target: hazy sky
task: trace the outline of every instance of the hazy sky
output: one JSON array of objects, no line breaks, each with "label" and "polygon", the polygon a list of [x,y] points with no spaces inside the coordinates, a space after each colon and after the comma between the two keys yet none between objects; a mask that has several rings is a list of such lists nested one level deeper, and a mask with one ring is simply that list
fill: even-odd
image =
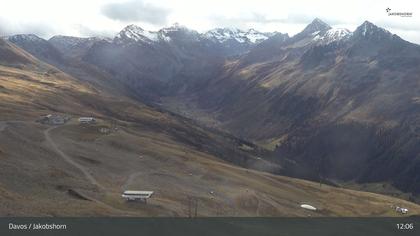
[{"label": "hazy sky", "polygon": [[[349,0],[345,1],[331,0],[290,0],[286,1],[272,0],[153,0],[0,0],[0,35],[7,35],[21,33],[33,33],[45,38],[58,34],[78,36],[112,36],[128,24],[136,24],[148,30],[155,30],[172,24],[176,22],[201,32],[216,27],[237,27],[242,29],[253,28],[262,31],[276,31],[292,35],[300,31],[316,17],[317,17],[334,27],[343,27],[353,30],[364,21],[368,20],[379,26],[383,27],[409,41],[420,44],[420,1],[412,0]],[[388,16],[385,8],[389,8],[394,12],[413,12],[413,17]]]}]

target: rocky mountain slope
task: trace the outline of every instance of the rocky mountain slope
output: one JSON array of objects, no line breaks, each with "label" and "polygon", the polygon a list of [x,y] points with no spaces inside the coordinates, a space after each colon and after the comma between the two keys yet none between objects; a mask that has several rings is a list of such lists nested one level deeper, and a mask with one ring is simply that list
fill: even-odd
[{"label": "rocky mountain slope", "polygon": [[84,56],[85,54],[89,49],[91,47],[97,42],[104,41],[108,41],[111,39],[98,37],[82,38],[69,36],[65,36],[59,35],[51,38],[48,41],[51,45],[61,52],[61,54],[67,57],[76,58],[80,58]]},{"label": "rocky mountain slope", "polygon": [[419,149],[419,84],[420,46],[405,41],[399,37],[369,22],[365,22],[353,32],[334,29],[316,19],[300,33],[290,38],[279,37],[266,40],[244,55],[227,63],[224,71],[218,78],[211,81],[195,97],[201,107],[217,114],[222,126],[237,134],[275,147],[279,159],[288,158],[296,160],[299,168],[290,168],[290,174],[314,179],[319,177],[350,181],[367,182],[388,182],[405,191],[419,193]]},{"label": "rocky mountain slope", "polygon": [[53,64],[59,64],[63,63],[63,55],[54,47],[48,41],[37,36],[33,34],[18,34],[20,35],[15,35],[4,38],[8,41],[16,45],[30,53],[41,60]]}]

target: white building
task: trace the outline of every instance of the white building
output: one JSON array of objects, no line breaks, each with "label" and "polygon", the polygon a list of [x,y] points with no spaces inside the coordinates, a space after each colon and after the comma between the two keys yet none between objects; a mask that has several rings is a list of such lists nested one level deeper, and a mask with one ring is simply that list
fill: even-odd
[{"label": "white building", "polygon": [[407,214],[408,213],[408,209],[407,208],[399,207],[397,205],[396,210],[396,212],[403,214]]},{"label": "white building", "polygon": [[123,198],[128,201],[138,201],[136,200],[147,202],[147,199],[151,198],[154,192],[152,191],[136,191],[126,190],[128,191],[124,191],[122,195]]},{"label": "white building", "polygon": [[300,205],[302,209],[303,208],[309,210],[315,211],[318,209],[316,208],[315,207],[308,204],[302,204]]},{"label": "white building", "polygon": [[94,123],[96,122],[95,118],[91,117],[80,117],[79,119],[79,123],[85,124],[89,124]]}]

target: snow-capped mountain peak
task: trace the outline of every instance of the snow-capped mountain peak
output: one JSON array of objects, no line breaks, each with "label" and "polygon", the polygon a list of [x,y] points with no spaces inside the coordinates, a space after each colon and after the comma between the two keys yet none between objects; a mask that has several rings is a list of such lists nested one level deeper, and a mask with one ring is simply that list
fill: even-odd
[{"label": "snow-capped mountain peak", "polygon": [[176,39],[191,40],[195,41],[205,39],[210,40],[214,42],[223,44],[228,42],[237,44],[250,45],[259,43],[274,35],[274,33],[263,33],[253,29],[245,31],[235,28],[219,28],[213,29],[201,34],[196,31],[188,29],[188,28],[177,23],[176,23],[171,26],[163,28],[158,31],[148,31],[136,25],[128,25],[115,36],[114,42],[118,43],[122,43],[126,42],[131,43],[137,43],[137,42],[150,44],[158,42],[168,42]]},{"label": "snow-capped mountain peak", "polygon": [[356,29],[354,33],[356,36],[364,38],[378,38],[376,39],[392,38],[393,36],[393,34],[386,30],[380,27],[379,27],[368,21],[366,21]]},{"label": "snow-capped mountain peak", "polygon": [[212,40],[217,42],[222,43],[229,41],[235,41],[239,43],[249,43],[253,44],[258,43],[266,39],[273,34],[267,33],[262,33],[254,29],[250,29],[247,31],[243,31],[239,29],[235,28],[217,28],[207,31],[204,35],[205,37]]},{"label": "snow-capped mountain peak", "polygon": [[45,40],[41,38],[34,34],[18,34],[16,35],[10,36],[6,36],[5,38],[10,41],[27,41],[36,42],[45,41]]},{"label": "snow-capped mountain peak", "polygon": [[250,42],[255,44],[263,41],[267,39],[273,35],[275,34],[271,33],[262,33],[253,29],[249,29],[246,33],[246,35]]},{"label": "snow-capped mountain peak", "polygon": [[230,40],[235,40],[239,42],[243,42],[243,37],[242,32],[237,29],[233,28],[217,28],[208,31],[204,34],[206,38],[222,43],[223,43]]},{"label": "snow-capped mountain peak", "polygon": [[47,41],[53,42],[57,42],[70,46],[70,47],[75,46],[82,43],[98,41],[103,40],[110,42],[111,39],[104,37],[90,37],[82,38],[84,37],[65,36],[61,35],[57,35],[52,37]]},{"label": "snow-capped mountain peak", "polygon": [[119,41],[124,40],[128,40],[136,42],[142,41],[149,42],[157,41],[158,39],[158,33],[156,32],[151,31],[147,31],[140,27],[136,25],[129,25],[119,32],[115,38],[115,40]]},{"label": "snow-capped mountain peak", "polygon": [[313,33],[318,31],[323,32],[331,29],[331,26],[330,26],[318,18],[315,18],[310,24],[306,26],[306,28],[300,33],[307,34],[313,34]]}]

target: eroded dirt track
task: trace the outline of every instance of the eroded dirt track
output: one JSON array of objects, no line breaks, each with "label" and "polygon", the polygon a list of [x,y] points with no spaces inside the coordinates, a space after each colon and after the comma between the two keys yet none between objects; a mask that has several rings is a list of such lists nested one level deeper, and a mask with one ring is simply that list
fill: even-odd
[{"label": "eroded dirt track", "polygon": [[74,161],[72,158],[59,149],[59,148],[51,136],[50,132],[56,128],[58,127],[52,127],[45,130],[44,133],[46,140],[47,144],[62,158],[67,162],[75,167],[80,170],[89,182],[94,185],[102,189],[104,189],[104,187],[100,184],[98,182],[90,173],[87,168]]}]

